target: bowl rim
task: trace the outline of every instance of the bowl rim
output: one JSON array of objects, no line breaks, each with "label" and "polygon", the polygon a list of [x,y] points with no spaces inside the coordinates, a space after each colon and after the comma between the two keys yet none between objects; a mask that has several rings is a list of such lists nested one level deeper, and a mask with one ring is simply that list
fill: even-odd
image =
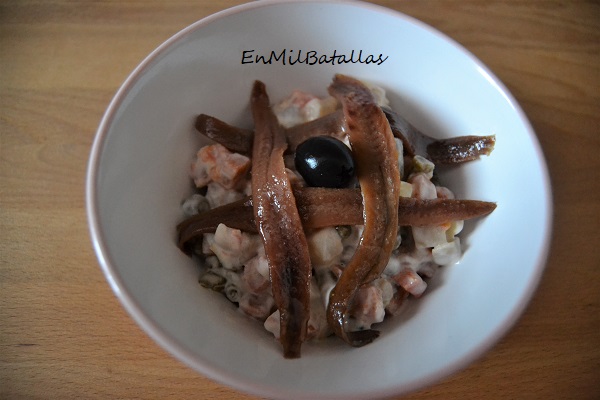
[{"label": "bowl rim", "polygon": [[474,55],[455,40],[433,27],[415,18],[380,5],[353,0],[261,0],[233,6],[205,17],[183,28],[158,46],[138,64],[116,91],[100,121],[91,149],[86,173],[85,192],[88,227],[93,248],[105,278],[121,304],[142,330],[171,355],[197,372],[215,381],[246,393],[277,398],[314,398],[314,394],[293,393],[239,377],[231,376],[227,371],[201,361],[190,353],[146,314],[127,288],[116,268],[107,246],[99,215],[97,186],[100,161],[108,134],[125,97],[152,63],[175,44],[192,33],[215,21],[250,10],[282,4],[318,3],[357,7],[389,15],[406,23],[416,25],[446,42],[469,58],[486,78],[506,99],[513,108],[531,140],[543,178],[543,185],[545,189],[545,204],[547,211],[544,220],[548,228],[544,233],[543,247],[537,257],[534,272],[526,286],[528,290],[521,294],[518,304],[499,328],[457,361],[444,367],[433,373],[406,384],[350,395],[346,393],[321,397],[335,399],[362,398],[366,395],[381,397],[402,395],[422,389],[464,369],[489,350],[515,325],[529,304],[539,284],[548,259],[551,241],[553,220],[552,188],[546,161],[539,141],[527,117],[516,100],[501,81]]}]

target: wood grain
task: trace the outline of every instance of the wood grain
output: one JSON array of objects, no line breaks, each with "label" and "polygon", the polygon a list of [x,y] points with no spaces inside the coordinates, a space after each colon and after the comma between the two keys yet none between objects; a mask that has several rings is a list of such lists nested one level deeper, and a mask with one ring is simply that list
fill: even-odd
[{"label": "wood grain", "polygon": [[[249,399],[255,398],[207,380],[171,357],[144,334],[122,309],[101,273],[90,245],[85,215],[84,192],[85,169],[93,136],[106,106],[122,81],[148,53],[176,32],[200,18],[242,1],[118,1],[70,2],[54,1],[2,1],[0,10],[0,399],[158,398]],[[597,1],[439,0],[401,1],[374,1],[426,22],[458,41],[495,72],[521,104],[538,135],[550,171],[555,205],[554,226],[549,263],[537,292],[518,324],[485,356],[461,372],[429,388],[409,395],[407,399],[540,399],[599,399],[600,391],[600,175],[600,5]]]}]

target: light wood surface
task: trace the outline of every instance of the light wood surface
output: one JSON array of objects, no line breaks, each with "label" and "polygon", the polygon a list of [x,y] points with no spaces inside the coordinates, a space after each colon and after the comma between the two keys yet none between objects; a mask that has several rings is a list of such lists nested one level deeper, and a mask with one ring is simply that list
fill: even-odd
[{"label": "light wood surface", "polygon": [[[254,399],[209,380],[178,362],[146,336],[124,311],[102,275],[90,243],[85,212],[84,185],[86,164],[94,134],[106,106],[123,80],[148,53],[180,29],[205,16],[242,2],[238,1],[0,1],[0,5],[0,399],[134,399],[196,398],[207,399]],[[536,295],[515,327],[488,353],[466,369],[429,388],[409,395],[407,399],[600,399],[600,165],[600,2],[588,1],[387,0],[378,3],[416,17],[454,38],[487,64],[511,90],[524,109],[538,135],[549,166],[555,201],[554,231],[548,265]]]}]

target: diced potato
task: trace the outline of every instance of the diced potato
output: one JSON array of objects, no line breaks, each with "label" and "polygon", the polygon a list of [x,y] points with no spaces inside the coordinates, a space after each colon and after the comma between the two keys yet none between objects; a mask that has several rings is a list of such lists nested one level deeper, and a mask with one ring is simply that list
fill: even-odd
[{"label": "diced potato", "polygon": [[309,235],[307,238],[310,256],[312,263],[318,265],[329,265],[338,260],[343,251],[342,239],[334,227],[320,229]]},{"label": "diced potato", "polygon": [[349,320],[350,326],[350,330],[355,330],[370,329],[371,325],[377,323],[382,322],[385,316],[385,308],[383,300],[383,292],[381,288],[372,284],[360,287],[354,298],[353,304],[350,313],[351,319]]},{"label": "diced potato", "polygon": [[231,152],[223,146],[219,144],[215,144],[202,147],[197,153],[197,157],[195,161],[191,166],[190,174],[194,181],[196,187],[203,187],[212,182],[217,182],[226,188],[230,189],[235,187],[240,179],[244,178],[250,167],[250,159],[243,155]]},{"label": "diced potato", "polygon": [[411,174],[409,181],[412,185],[412,197],[419,199],[437,199],[437,191],[435,186],[429,179],[426,174],[421,172],[416,174]]},{"label": "diced potato", "polygon": [[206,199],[212,209],[213,208],[218,207],[239,200],[244,197],[243,193],[237,191],[224,188],[223,186],[215,182],[210,182],[207,187]]},{"label": "diced potato", "polygon": [[450,224],[450,228],[446,231],[447,242],[451,242],[453,241],[455,236],[459,234],[462,230],[464,226],[464,221],[462,220],[456,220],[458,221],[454,221]]},{"label": "diced potato", "polygon": [[337,108],[338,104],[337,100],[333,97],[329,96],[322,99],[318,98],[314,98],[306,103],[302,110],[303,115],[306,121],[311,121],[331,113]]},{"label": "diced potato", "polygon": [[412,184],[409,183],[404,181],[401,181],[400,184],[400,196],[403,197],[408,197],[408,198],[412,197],[413,191]]},{"label": "diced potato", "polygon": [[449,242],[443,243],[434,247],[432,251],[434,262],[440,265],[446,265],[453,264],[459,261],[462,253],[460,243],[460,239],[456,236],[453,241]]},{"label": "diced potato", "polygon": [[434,226],[424,226],[420,227],[416,226],[412,227],[413,236],[416,248],[429,248],[437,246],[442,244],[447,243],[446,232],[449,226],[445,225],[438,225]]},{"label": "diced potato", "polygon": [[397,284],[405,290],[411,294],[416,297],[420,297],[426,289],[427,285],[423,280],[416,272],[411,269],[404,269],[398,274],[393,277]]},{"label": "diced potato", "polygon": [[248,234],[236,229],[232,229],[223,224],[219,224],[215,232],[213,243],[210,243],[210,248],[219,259],[224,268],[231,270],[240,270],[243,264],[258,254],[257,246],[260,242],[257,236]]},{"label": "diced potato", "polygon": [[432,162],[425,158],[416,154],[413,158],[413,173],[424,173],[429,180],[433,177],[433,173],[435,166]]}]

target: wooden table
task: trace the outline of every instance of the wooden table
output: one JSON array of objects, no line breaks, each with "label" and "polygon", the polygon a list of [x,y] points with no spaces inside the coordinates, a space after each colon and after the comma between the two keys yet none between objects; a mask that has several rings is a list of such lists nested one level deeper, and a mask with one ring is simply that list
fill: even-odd
[{"label": "wooden table", "polygon": [[[254,398],[207,380],[171,357],[144,334],[122,308],[103,277],[90,244],[85,212],[84,185],[86,165],[95,130],[109,101],[126,76],[151,50],[185,26],[211,13],[241,3],[235,0],[70,2],[58,1],[4,1],[0,5],[0,223],[0,399],[159,398],[246,399]],[[547,158],[554,192],[555,218],[549,263],[538,290],[519,323],[487,354],[465,370],[432,387],[410,395],[408,399],[599,399],[600,391],[600,141],[600,3],[592,1],[509,1],[457,0],[381,1],[375,2],[403,12],[432,25],[461,43],[492,69],[514,94],[533,124]]]}]

